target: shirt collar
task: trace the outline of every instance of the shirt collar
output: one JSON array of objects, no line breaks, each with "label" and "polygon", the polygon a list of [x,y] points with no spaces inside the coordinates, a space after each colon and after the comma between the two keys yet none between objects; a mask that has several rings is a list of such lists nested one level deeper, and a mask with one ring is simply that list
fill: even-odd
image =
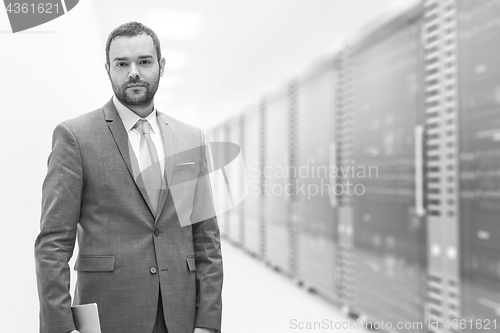
[{"label": "shirt collar", "polygon": [[153,133],[159,133],[159,129],[158,124],[156,119],[157,115],[157,111],[155,107],[152,112],[145,118],[140,117],[124,105],[117,99],[116,95],[113,95],[113,102],[116,108],[124,126],[127,132],[131,131],[135,125],[140,119],[144,119],[148,121],[152,127]]}]

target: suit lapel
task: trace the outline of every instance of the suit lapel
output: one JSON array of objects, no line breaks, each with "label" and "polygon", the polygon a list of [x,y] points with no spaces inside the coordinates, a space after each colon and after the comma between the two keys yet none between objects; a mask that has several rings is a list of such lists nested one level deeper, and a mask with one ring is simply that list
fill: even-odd
[{"label": "suit lapel", "polygon": [[169,192],[170,191],[169,182],[171,179],[175,162],[175,153],[174,149],[175,145],[175,137],[173,132],[172,127],[169,123],[167,118],[161,113],[157,111],[157,120],[160,130],[163,142],[165,157],[164,179],[165,181],[166,189],[161,192],[160,199],[156,216],[157,221],[165,205],[166,200]]},{"label": "suit lapel", "polygon": [[138,169],[138,165],[136,168],[132,167],[131,158],[136,159],[135,155],[129,144],[128,134],[127,133],[120,117],[111,99],[104,107],[104,111],[105,119],[126,166],[132,179],[152,213],[152,209],[140,174],[136,175],[133,169]]}]

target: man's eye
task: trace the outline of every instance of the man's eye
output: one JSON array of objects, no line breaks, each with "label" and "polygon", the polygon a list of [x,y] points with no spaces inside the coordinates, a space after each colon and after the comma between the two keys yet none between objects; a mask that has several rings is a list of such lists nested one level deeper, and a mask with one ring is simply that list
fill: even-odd
[{"label": "man's eye", "polygon": [[123,62],[120,62],[115,65],[118,67],[123,67],[127,65],[127,64]]},{"label": "man's eye", "polygon": [[149,64],[152,62],[148,60],[143,60],[139,63],[144,64]]}]

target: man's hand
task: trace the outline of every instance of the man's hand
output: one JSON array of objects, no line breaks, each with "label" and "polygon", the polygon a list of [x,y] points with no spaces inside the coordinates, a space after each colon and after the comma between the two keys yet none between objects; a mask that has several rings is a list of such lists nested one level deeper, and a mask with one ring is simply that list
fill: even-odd
[{"label": "man's hand", "polygon": [[194,332],[192,333],[217,333],[215,329],[199,328],[195,328]]}]

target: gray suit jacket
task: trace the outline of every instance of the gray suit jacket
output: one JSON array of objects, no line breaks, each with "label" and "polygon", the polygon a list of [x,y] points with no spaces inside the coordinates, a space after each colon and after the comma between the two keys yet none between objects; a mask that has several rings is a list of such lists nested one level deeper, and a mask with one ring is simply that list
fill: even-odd
[{"label": "gray suit jacket", "polygon": [[[196,326],[220,330],[221,316],[222,263],[219,231],[215,215],[206,213],[212,209],[210,182],[205,176],[208,172],[204,137],[201,130],[162,114],[158,118],[164,143],[166,160],[165,175],[169,185],[177,190],[163,190],[156,216],[150,210],[145,190],[138,185],[133,164],[133,152],[129,147],[128,136],[113,103],[109,101],[104,107],[74,119],[59,124],[54,131],[52,149],[48,162],[48,172],[43,184],[42,197],[41,231],[35,242],[36,269],[40,303],[40,333],[62,333],[74,330],[74,325],[70,305],[69,282],[70,274],[68,262],[72,255],[76,239],[80,250],[74,268],[78,275],[74,304],[98,303],[103,333],[150,333],[154,325],[160,287],[164,308],[165,319],[169,333],[191,333]],[[182,227],[178,218],[182,216],[205,216],[203,221]]]}]

